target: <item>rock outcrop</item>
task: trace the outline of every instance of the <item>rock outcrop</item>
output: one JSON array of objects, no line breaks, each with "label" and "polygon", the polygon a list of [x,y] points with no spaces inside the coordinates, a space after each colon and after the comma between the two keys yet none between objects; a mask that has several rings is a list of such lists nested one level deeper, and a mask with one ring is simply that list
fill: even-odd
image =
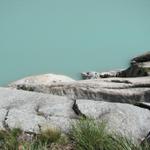
[{"label": "rock outcrop", "polygon": [[134,61],[138,63],[145,62],[149,62],[150,60],[150,51],[147,52],[143,54],[133,58],[131,61],[133,62]]},{"label": "rock outcrop", "polygon": [[119,70],[106,72],[100,72],[102,73],[92,71],[90,72],[85,72],[81,73],[82,78],[85,79],[96,79],[100,78],[117,77],[138,77],[149,76],[150,74],[150,52],[148,52],[144,54],[136,57],[131,60],[130,66],[126,69]]},{"label": "rock outcrop", "polygon": [[22,129],[28,133],[38,133],[41,129],[55,127],[59,129],[63,132],[68,132],[71,127],[71,124],[78,120],[80,116],[88,117],[92,117],[98,120],[104,120],[108,122],[108,130],[113,131],[123,134],[123,135],[132,137],[134,141],[140,141],[146,136],[150,129],[150,112],[149,110],[134,106],[129,104],[113,103],[100,101],[86,100],[87,99],[81,100],[82,99],[75,100],[60,96],[54,96],[54,95],[38,93],[6,88],[0,88],[0,128],[6,130],[12,128],[18,127]]},{"label": "rock outcrop", "polygon": [[98,120],[105,120],[108,124],[107,129],[133,138],[134,141],[142,141],[143,139],[149,141],[150,123],[150,72],[150,53],[146,53],[146,54],[133,58],[131,62],[131,66],[127,69],[116,71],[99,73],[93,72],[82,73],[83,78],[90,80],[82,80],[76,81],[68,77],[60,75],[48,74],[28,77],[9,84],[8,88],[0,88],[0,128],[7,130],[7,129],[15,127],[21,127],[24,131],[31,132],[39,132],[42,128],[49,127],[56,127],[60,129],[64,132],[68,132],[72,123],[77,121],[81,116],[85,117],[92,117]]},{"label": "rock outcrop", "polygon": [[140,64],[135,62],[132,62],[129,68],[126,69],[117,73],[116,77],[139,77],[148,76],[149,74],[147,69],[142,65],[141,66],[141,62]]},{"label": "rock outcrop", "polygon": [[[76,99],[92,99],[101,101],[120,102],[130,103],[143,102],[150,102],[150,77],[140,77],[138,78],[111,78],[91,80],[84,80],[71,82],[67,82],[55,84],[47,85],[42,85],[36,86],[39,84],[33,85],[35,84],[18,84],[16,88],[19,89],[27,90],[31,89],[36,92],[39,92],[51,94],[63,96],[65,96]],[[14,86],[12,83],[11,86],[15,88],[16,83],[14,81]]]}]

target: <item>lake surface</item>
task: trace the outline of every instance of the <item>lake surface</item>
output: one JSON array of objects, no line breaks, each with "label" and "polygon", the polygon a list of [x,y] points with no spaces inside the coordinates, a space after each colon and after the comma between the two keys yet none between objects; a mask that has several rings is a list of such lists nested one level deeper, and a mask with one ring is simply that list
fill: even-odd
[{"label": "lake surface", "polygon": [[104,71],[127,67],[129,60],[134,56],[142,53],[150,49],[150,0],[0,0],[0,85],[4,85],[14,80],[30,75],[48,73],[52,73],[65,74],[79,80],[80,72],[85,71]]}]

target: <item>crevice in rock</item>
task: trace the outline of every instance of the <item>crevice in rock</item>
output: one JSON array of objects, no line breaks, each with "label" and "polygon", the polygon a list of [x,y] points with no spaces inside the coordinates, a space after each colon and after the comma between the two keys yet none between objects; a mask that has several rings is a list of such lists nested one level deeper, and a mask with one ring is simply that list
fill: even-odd
[{"label": "crevice in rock", "polygon": [[141,144],[143,147],[145,143],[150,144],[150,131],[142,141]]},{"label": "crevice in rock", "polygon": [[150,110],[150,105],[149,105],[142,103],[135,103],[134,105],[138,107]]},{"label": "crevice in rock", "polygon": [[8,118],[10,108],[7,108],[7,111],[4,118],[2,122],[3,127],[6,131],[10,131],[10,128],[7,122],[6,122]]},{"label": "crevice in rock", "polygon": [[136,84],[138,85],[129,84],[128,86],[120,87],[121,86],[117,87],[106,87],[108,86],[102,88],[108,89],[112,89],[116,90],[117,89],[133,89],[138,88],[136,89],[141,88],[150,88],[150,84],[138,84],[140,85]]},{"label": "crevice in rock", "polygon": [[31,91],[35,91],[35,88],[33,87],[28,87],[25,85],[17,85],[17,89],[20,90]]},{"label": "crevice in rock", "polygon": [[131,84],[133,83],[127,80],[123,80],[113,79],[115,80],[111,80],[111,82],[118,83],[120,83]]},{"label": "crevice in rock", "polygon": [[36,114],[39,116],[41,116],[45,118],[46,120],[48,116],[43,112],[39,110],[40,108],[40,106],[38,104],[37,107],[35,109]]},{"label": "crevice in rock", "polygon": [[86,118],[86,115],[82,113],[78,107],[77,102],[76,104],[76,100],[74,100],[74,103],[72,107],[73,110],[76,114],[77,115],[81,117]]},{"label": "crevice in rock", "polygon": [[150,84],[137,84],[132,86],[130,87],[132,88],[150,88]]}]

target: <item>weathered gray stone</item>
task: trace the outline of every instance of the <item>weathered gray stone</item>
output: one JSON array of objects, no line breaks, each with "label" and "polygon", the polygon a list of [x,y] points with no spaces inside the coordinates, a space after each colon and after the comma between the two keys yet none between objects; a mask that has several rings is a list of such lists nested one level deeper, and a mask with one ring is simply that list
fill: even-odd
[{"label": "weathered gray stone", "polygon": [[67,132],[70,121],[75,119],[77,117],[75,113],[72,108],[74,101],[65,97],[56,96],[52,95],[33,92],[23,91],[13,89],[5,88],[0,88],[0,128],[8,128],[19,127],[26,131],[34,132],[38,132],[39,131],[39,127],[49,127],[54,126],[59,128],[63,131]]},{"label": "weathered gray stone", "polygon": [[103,120],[107,122],[108,124],[108,130],[113,131],[119,133],[128,137],[132,137],[135,140],[139,140],[141,141],[147,134],[150,130],[150,111],[145,109],[144,109],[128,104],[115,103],[103,102],[88,100],[77,100],[76,103],[76,109],[78,109],[82,115],[87,116],[85,117],[90,117],[94,118],[98,120]]},{"label": "weathered gray stone", "polygon": [[23,89],[21,86],[16,87],[19,89],[27,90],[32,88],[34,91],[39,92],[57,95],[71,97],[69,98],[82,99],[90,99],[106,101],[119,102],[133,103],[142,101],[149,102],[150,100],[150,77],[141,77],[137,78],[111,78],[92,80],[85,80],[70,82],[57,84],[49,85],[42,85],[38,86],[33,84],[27,85],[23,85]]},{"label": "weathered gray stone", "polygon": [[119,132],[124,135],[132,136],[135,141],[143,139],[147,134],[150,129],[150,112],[149,110],[134,106],[129,104],[113,103],[100,101],[88,100],[84,99],[74,100],[61,96],[56,96],[48,94],[44,94],[35,92],[31,92],[13,89],[5,88],[0,88],[0,128],[7,130],[11,128],[18,127],[29,133],[37,133],[41,129],[54,127],[59,129],[64,132],[68,132],[71,127],[71,124],[77,120],[81,116],[88,117],[92,117],[98,120],[104,120],[108,121],[108,130],[116,132]]},{"label": "weathered gray stone", "polygon": [[65,82],[74,82],[75,80],[69,77],[63,75],[51,74],[44,74],[42,75],[30,76],[14,82],[9,85],[10,86],[16,88],[20,88],[18,87],[24,88],[28,87],[28,91],[34,91],[33,85],[34,87],[39,86],[43,85],[42,86],[58,84],[59,82],[59,84]]}]

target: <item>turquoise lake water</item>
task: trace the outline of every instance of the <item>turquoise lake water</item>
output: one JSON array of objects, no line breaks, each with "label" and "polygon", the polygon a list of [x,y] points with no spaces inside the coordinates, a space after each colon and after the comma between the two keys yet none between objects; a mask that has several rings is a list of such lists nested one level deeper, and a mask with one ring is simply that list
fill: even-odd
[{"label": "turquoise lake water", "polygon": [[79,80],[80,72],[85,71],[104,71],[127,67],[129,60],[134,56],[142,53],[150,49],[150,0],[0,0],[0,84],[4,85],[14,80],[30,75],[46,73],[52,73],[65,74],[77,79]]}]

